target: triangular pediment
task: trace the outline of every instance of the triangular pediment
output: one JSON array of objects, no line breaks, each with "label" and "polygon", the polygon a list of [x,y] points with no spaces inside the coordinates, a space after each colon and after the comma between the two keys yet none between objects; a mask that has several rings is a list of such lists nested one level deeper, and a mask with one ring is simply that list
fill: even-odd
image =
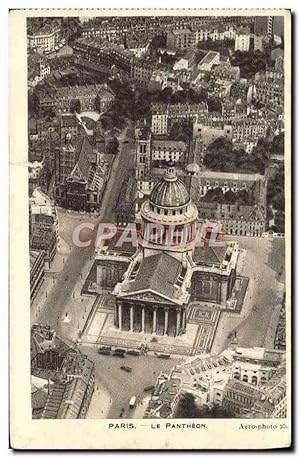
[{"label": "triangular pediment", "polygon": [[171,304],[177,304],[179,303],[178,299],[174,298],[174,300],[170,298],[168,298],[153,291],[149,289],[150,290],[145,290],[133,292],[130,292],[122,291],[122,297],[126,297],[130,298],[130,300],[138,301],[142,301],[154,303]]}]

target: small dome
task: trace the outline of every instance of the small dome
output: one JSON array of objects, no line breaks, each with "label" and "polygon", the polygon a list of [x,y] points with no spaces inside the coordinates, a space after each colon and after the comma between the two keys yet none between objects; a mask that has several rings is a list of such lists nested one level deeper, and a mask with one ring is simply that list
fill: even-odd
[{"label": "small dome", "polygon": [[189,203],[190,199],[189,194],[184,184],[177,176],[174,167],[169,167],[164,174],[161,180],[154,186],[150,196],[150,202],[157,206],[164,207],[178,207],[183,206]]}]

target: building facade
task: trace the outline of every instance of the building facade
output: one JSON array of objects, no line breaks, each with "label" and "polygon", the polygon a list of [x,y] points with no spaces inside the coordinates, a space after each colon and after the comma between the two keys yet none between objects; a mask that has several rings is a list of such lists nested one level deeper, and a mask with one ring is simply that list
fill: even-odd
[{"label": "building facade", "polygon": [[[197,211],[195,205],[191,202],[184,184],[178,179],[174,167],[169,167],[162,178],[154,187],[149,199],[142,204],[137,227],[139,238],[139,247],[128,268],[124,275],[122,282],[116,285],[114,292],[116,298],[115,325],[121,330],[176,336],[186,331],[186,309],[189,299],[188,287],[191,281],[192,267],[189,258],[196,233],[195,223],[197,218]],[[158,232],[153,231],[153,223],[162,229]]]},{"label": "building facade", "polygon": [[68,344],[56,335],[56,332],[48,326],[36,324],[31,327],[31,375],[47,383],[48,387],[46,399],[42,409],[38,418],[45,419],[85,419],[95,387],[94,368],[94,363],[85,356],[75,347]]},{"label": "building facade", "polygon": [[37,294],[42,283],[44,279],[45,269],[45,256],[46,256],[44,251],[39,251],[31,249],[30,252],[30,297],[32,301]]},{"label": "building facade", "polygon": [[250,48],[250,31],[248,30],[240,30],[242,31],[238,31],[235,36],[235,51],[248,52]]},{"label": "building facade", "polygon": [[119,283],[115,286],[114,293],[116,299],[115,318],[115,325],[120,331],[143,332],[161,335],[177,336],[185,332],[187,321],[187,311],[190,299],[209,302],[212,307],[226,309],[229,305],[230,298],[236,279],[236,267],[238,255],[237,243],[229,243],[219,248],[209,247],[204,241],[202,246],[193,249],[197,233],[196,223],[198,215],[196,207],[192,202],[184,184],[177,176],[174,166],[170,166],[159,181],[154,186],[149,197],[142,205],[137,220],[138,247]]},{"label": "building facade", "polygon": [[[67,113],[74,108],[78,112],[94,110],[97,110],[101,112],[107,111],[111,105],[114,99],[114,95],[105,83],[104,85],[89,85],[81,86],[59,87],[54,90],[48,91],[42,94],[39,99],[40,108],[52,108],[59,113]],[[73,105],[76,101],[78,106]]]},{"label": "building facade", "polygon": [[29,49],[31,48],[36,49],[40,48],[46,51],[54,51],[55,47],[58,43],[61,33],[61,29],[59,28],[46,27],[40,30],[29,32],[27,35],[27,45]]},{"label": "building facade", "polygon": [[192,31],[190,29],[186,28],[187,29],[176,29],[171,31],[167,33],[167,47],[169,47],[172,49],[185,49],[190,47],[193,46],[194,42],[194,35]]},{"label": "building facade", "polygon": [[171,128],[173,123],[182,120],[189,120],[192,122],[197,122],[199,117],[207,115],[208,111],[208,107],[206,103],[193,104],[193,103],[164,104],[161,103],[156,103],[151,105],[151,112],[152,116],[151,127],[153,134],[162,135],[166,135]]},{"label": "building facade", "polygon": [[93,149],[87,137],[82,135],[74,140],[68,132],[64,141],[60,146],[55,148],[55,200],[58,205],[78,211],[98,211],[108,176],[109,170],[108,164],[104,160],[102,155]]}]

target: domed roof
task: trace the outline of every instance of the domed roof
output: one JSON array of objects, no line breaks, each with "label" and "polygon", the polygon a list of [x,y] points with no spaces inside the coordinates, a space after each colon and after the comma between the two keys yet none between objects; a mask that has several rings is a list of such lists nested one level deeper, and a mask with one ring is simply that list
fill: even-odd
[{"label": "domed roof", "polygon": [[171,166],[167,169],[162,178],[159,182],[155,184],[151,193],[150,197],[150,201],[155,205],[162,207],[179,207],[188,204],[190,200],[189,194],[184,184],[177,176],[174,167]]}]

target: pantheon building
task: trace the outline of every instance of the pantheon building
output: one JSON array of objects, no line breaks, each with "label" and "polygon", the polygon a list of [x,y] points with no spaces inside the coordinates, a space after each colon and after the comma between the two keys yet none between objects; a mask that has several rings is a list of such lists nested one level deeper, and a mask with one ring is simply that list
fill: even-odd
[{"label": "pantheon building", "polygon": [[[217,308],[226,309],[236,278],[236,266],[238,255],[237,243],[227,243],[220,247],[211,247],[207,244],[195,248],[196,226],[198,215],[196,206],[191,200],[186,186],[178,177],[174,167],[170,166],[159,181],[155,184],[148,200],[144,201],[137,218],[138,247],[133,255],[122,262],[121,256],[114,260],[116,269],[121,268],[122,276],[115,286],[113,292],[116,300],[114,325],[121,331],[176,336],[185,333],[189,306],[191,300],[205,301]],[[98,256],[97,283],[103,282],[103,262],[108,254],[104,252]]]}]

